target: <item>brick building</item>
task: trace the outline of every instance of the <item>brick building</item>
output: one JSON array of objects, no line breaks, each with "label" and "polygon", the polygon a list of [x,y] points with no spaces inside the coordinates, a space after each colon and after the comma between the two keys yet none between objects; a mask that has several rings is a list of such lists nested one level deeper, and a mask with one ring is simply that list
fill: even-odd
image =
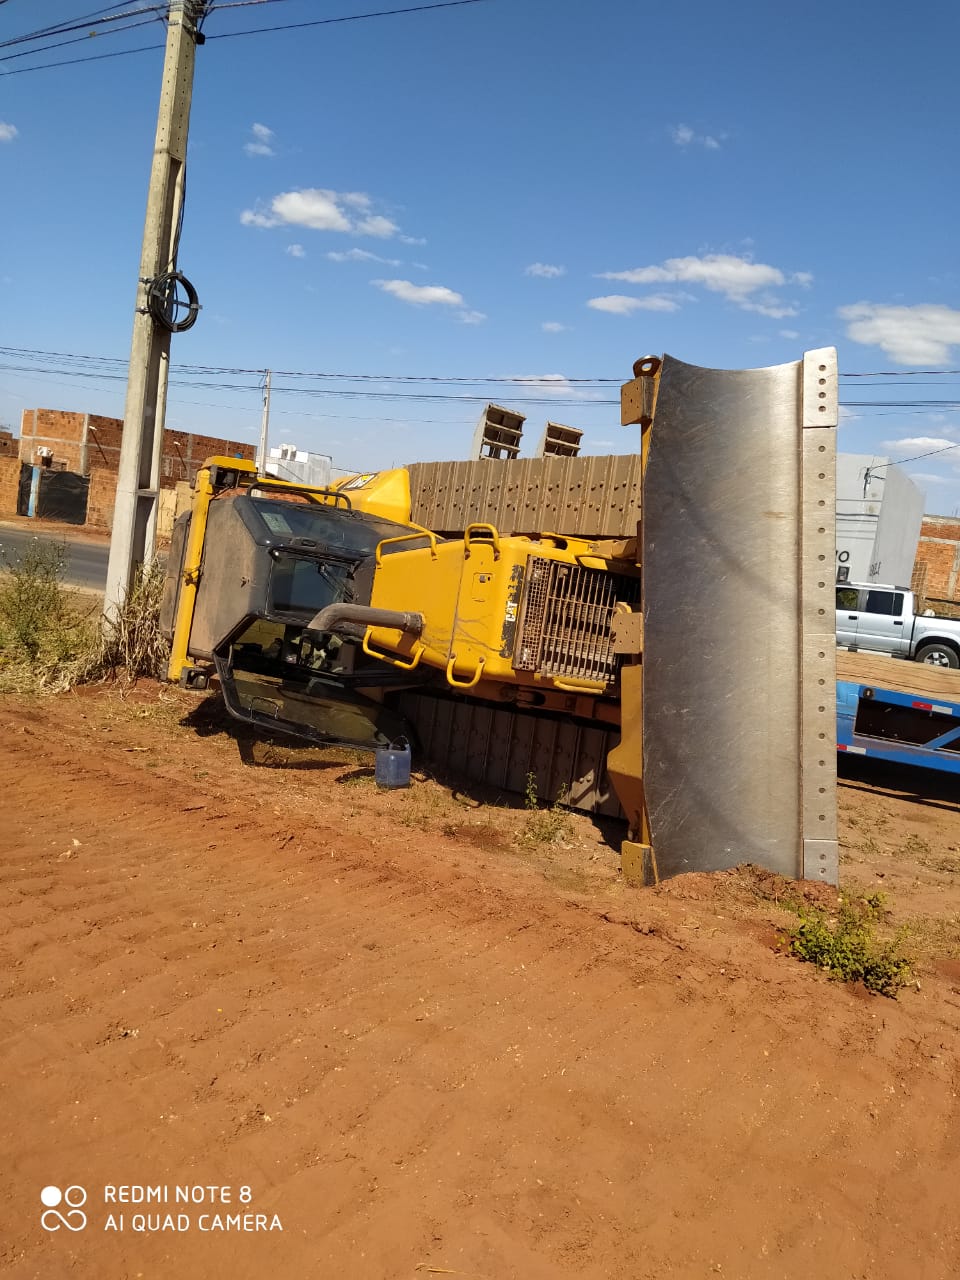
[{"label": "brick building", "polygon": [[925,516],[922,523],[913,580],[915,589],[930,607],[938,612],[960,617],[960,517]]},{"label": "brick building", "polygon": [[15,439],[10,431],[0,427],[0,457],[16,457],[18,454],[18,449],[19,441]]},{"label": "brick building", "polygon": [[[40,463],[40,449],[51,450],[51,466],[86,476],[99,468],[116,474],[118,470],[123,424],[121,420],[96,415],[38,408],[23,410],[19,448],[20,461],[32,464]],[[255,449],[252,444],[166,429],[164,433],[160,483],[162,488],[173,488],[179,481],[192,481],[206,457],[217,454],[254,460]]]}]

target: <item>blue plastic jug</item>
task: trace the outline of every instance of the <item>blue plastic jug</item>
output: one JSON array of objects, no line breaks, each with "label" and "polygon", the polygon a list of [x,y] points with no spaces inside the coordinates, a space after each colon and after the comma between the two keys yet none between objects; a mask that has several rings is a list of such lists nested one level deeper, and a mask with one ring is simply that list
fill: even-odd
[{"label": "blue plastic jug", "polygon": [[401,739],[401,743],[377,748],[375,755],[375,782],[378,787],[386,789],[404,788],[410,786],[411,768],[411,754],[410,745],[405,739]]}]

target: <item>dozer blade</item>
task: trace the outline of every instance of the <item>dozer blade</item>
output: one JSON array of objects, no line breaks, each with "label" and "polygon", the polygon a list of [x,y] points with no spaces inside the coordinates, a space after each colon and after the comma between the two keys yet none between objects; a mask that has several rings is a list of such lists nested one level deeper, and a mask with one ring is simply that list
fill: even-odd
[{"label": "dozer blade", "polygon": [[836,352],[826,349],[807,353],[801,361],[758,370],[716,371],[664,357],[642,491],[642,537],[644,644],[642,663],[643,781],[650,840],[659,877],[753,862],[787,876],[837,882],[835,787],[836,747],[834,627]]}]

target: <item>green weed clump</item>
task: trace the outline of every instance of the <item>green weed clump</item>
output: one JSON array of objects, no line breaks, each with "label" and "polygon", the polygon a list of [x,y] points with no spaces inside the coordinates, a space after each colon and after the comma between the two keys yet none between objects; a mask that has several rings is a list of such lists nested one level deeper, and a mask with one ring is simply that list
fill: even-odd
[{"label": "green weed clump", "polygon": [[68,554],[65,545],[35,538],[17,558],[0,549],[0,690],[23,692],[58,691],[123,672],[130,678],[142,676],[161,678],[166,672],[169,649],[158,624],[165,572],[157,561],[138,575],[123,604],[110,624],[104,625],[98,607],[79,610],[62,582]]},{"label": "green weed clump", "polygon": [[556,845],[565,843],[571,834],[569,817],[563,806],[566,799],[566,789],[562,788],[553,804],[547,808],[540,805],[535,774],[531,772],[527,775],[524,798],[524,806],[527,812],[522,832],[519,837],[520,843],[528,845]]},{"label": "green weed clump", "polygon": [[836,914],[805,904],[797,906],[799,920],[785,940],[790,953],[802,960],[815,964],[836,980],[861,983],[870,991],[893,998],[910,976],[910,960],[903,951],[903,930],[886,940],[878,936],[876,926],[886,913],[884,894],[876,893],[860,899],[841,898]]},{"label": "green weed clump", "polygon": [[95,635],[95,621],[72,603],[62,581],[67,555],[65,545],[34,538],[17,558],[0,547],[0,688],[10,691],[28,692],[69,687],[90,651]]}]

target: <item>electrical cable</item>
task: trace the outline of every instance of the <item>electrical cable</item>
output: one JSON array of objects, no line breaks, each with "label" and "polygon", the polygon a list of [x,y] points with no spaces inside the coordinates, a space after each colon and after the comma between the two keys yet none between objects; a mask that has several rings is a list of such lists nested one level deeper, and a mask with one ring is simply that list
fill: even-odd
[{"label": "electrical cable", "polygon": [[[40,50],[28,49],[0,57],[0,63],[4,63],[21,58],[31,56],[38,52],[43,52],[65,46],[88,41],[92,38],[98,38],[100,33],[94,31],[82,36],[77,36],[45,46]],[[146,25],[150,25],[159,19],[155,16],[131,23],[125,27],[113,29],[102,34],[120,34]],[[38,68],[26,68],[29,70]]]},{"label": "electrical cable", "polygon": [[[154,16],[166,16],[166,7],[153,3],[124,13],[100,16],[93,15],[89,18],[76,21],[71,24],[65,23],[53,26],[0,42],[0,48],[4,48],[83,30],[89,30],[90,25],[105,24],[121,21],[129,17],[134,17],[149,13]],[[121,4],[112,8],[121,8]]]},{"label": "electrical cable", "polygon": [[155,44],[150,46],[140,46],[128,49],[123,49],[101,54],[78,58],[69,59],[28,67],[24,67],[8,71],[0,72],[0,76],[10,76],[74,65],[82,63],[101,60],[133,54],[163,49],[165,45]]},{"label": "electrical cable", "polygon": [[[576,377],[541,375],[425,375],[356,373],[273,369],[273,375],[278,378],[370,383],[462,385],[473,386],[498,385],[534,388],[565,387],[602,388],[623,383],[623,378],[601,377]],[[0,355],[28,359],[60,360],[125,368],[127,362],[123,358],[7,346],[0,345]],[[958,400],[912,400],[843,401],[849,407],[907,408],[952,407],[960,405]],[[249,376],[262,377],[262,368],[192,364],[181,364],[176,367],[183,373],[194,375]],[[872,377],[876,374],[859,372],[840,375],[852,378]],[[953,370],[926,370],[929,375],[960,373]],[[901,376],[895,372],[890,377]]]},{"label": "electrical cable", "polygon": [[870,467],[869,470],[874,472],[892,465],[902,465],[931,456],[960,448],[960,442],[954,444],[902,459],[898,459],[895,463],[891,462]]},{"label": "electrical cable", "polygon": [[[408,14],[433,10],[490,2],[490,0],[437,0],[437,2],[397,9],[387,10],[287,24],[282,24],[270,27],[261,27],[232,32],[218,33],[211,35],[208,39],[222,39],[255,34],[260,34],[357,21],[373,18]],[[216,5],[216,9],[231,8],[232,3]]]},{"label": "electrical cable", "polygon": [[[288,24],[206,35],[205,41],[308,27],[359,21],[373,18],[403,15],[472,4],[488,3],[492,0],[440,0],[440,2],[395,9],[311,21],[304,23]],[[0,75],[10,76],[74,65],[114,57],[126,56],[164,48],[163,43],[149,46],[139,46],[96,55],[67,59],[4,71]],[[15,43],[41,38],[36,32],[8,43]],[[133,16],[134,12],[149,12],[153,10],[145,9],[118,15],[118,19]],[[66,27],[59,29],[51,29],[47,34],[64,34]],[[42,47],[30,51],[39,54],[44,53],[47,49]],[[200,19],[200,27],[209,13],[209,8]],[[104,35],[115,34],[113,30],[100,33]],[[117,34],[132,27],[118,29]]]}]

